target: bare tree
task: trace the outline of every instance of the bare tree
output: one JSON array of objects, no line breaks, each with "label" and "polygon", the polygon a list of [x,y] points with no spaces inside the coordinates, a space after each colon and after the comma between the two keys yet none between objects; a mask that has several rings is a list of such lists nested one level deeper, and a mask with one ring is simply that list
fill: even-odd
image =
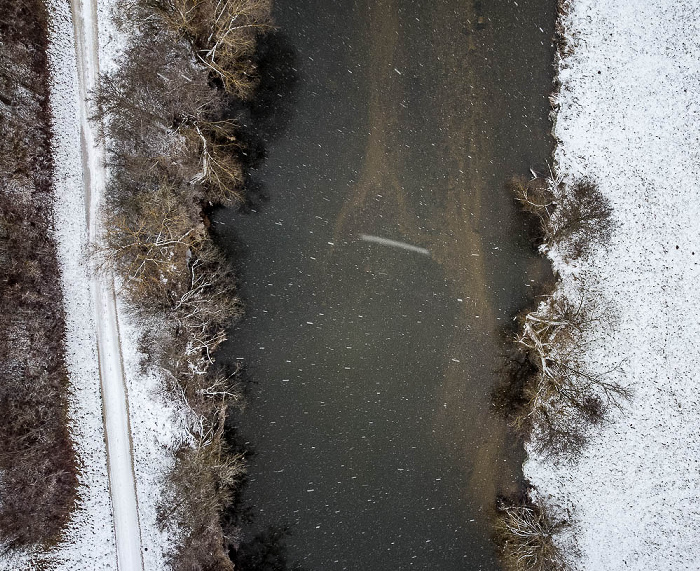
[{"label": "bare tree", "polygon": [[535,177],[530,179],[522,176],[516,176],[509,181],[507,186],[523,209],[525,211],[537,217],[544,235],[545,239],[550,239],[549,230],[549,220],[556,207],[556,203],[553,188],[553,183],[551,179],[539,177]]},{"label": "bare tree", "polygon": [[508,184],[516,199],[525,211],[537,217],[544,243],[551,247],[555,245],[571,259],[575,259],[587,256],[595,246],[605,245],[611,237],[614,227],[611,204],[608,198],[604,196],[595,183],[585,178],[568,185],[552,178],[537,177],[530,179],[523,177],[514,177]]},{"label": "bare tree", "polygon": [[550,220],[553,240],[564,249],[571,259],[588,256],[594,247],[605,245],[611,238],[614,228],[611,202],[599,189],[597,185],[588,179],[582,179],[566,187],[558,203],[558,207]]},{"label": "bare tree", "polygon": [[197,220],[184,194],[178,192],[166,182],[155,186],[151,192],[143,191],[134,196],[129,210],[123,209],[107,212],[104,234],[98,251],[103,262],[113,267],[123,279],[124,287],[133,301],[148,304],[155,308],[166,308],[187,289],[188,272],[187,268],[192,248],[204,238],[205,226]]},{"label": "bare tree", "polygon": [[171,32],[157,31],[151,36],[136,36],[123,58],[119,72],[102,76],[95,98],[99,118],[109,134],[109,160],[113,170],[118,172],[123,180],[131,180],[132,184],[125,187],[128,191],[134,183],[157,176],[173,179],[191,180],[199,170],[199,158],[196,145],[190,146],[179,131],[180,126],[220,114],[223,102],[209,86],[207,70],[193,61],[189,44]]},{"label": "bare tree", "polygon": [[194,118],[180,129],[191,149],[197,149],[197,154],[200,158],[201,169],[192,180],[196,182],[203,183],[206,189],[206,199],[215,204],[229,204],[233,202],[242,202],[244,178],[242,163],[237,158],[242,146],[236,134],[238,127],[235,122],[229,119],[215,121],[198,118]]},{"label": "bare tree", "polygon": [[174,303],[171,313],[178,326],[179,335],[185,342],[183,355],[187,364],[187,370],[179,373],[181,378],[187,378],[193,375],[202,375],[214,362],[213,353],[226,338],[226,326],[241,313],[240,303],[235,294],[235,281],[230,267],[220,252],[210,240],[205,240],[198,247],[190,261],[190,281],[187,289]]},{"label": "bare tree", "polygon": [[208,69],[192,59],[190,45],[171,31],[156,30],[152,38],[138,37],[128,51],[119,73],[103,77],[96,98],[100,118],[110,135],[110,162],[121,184],[111,189],[113,195],[134,192],[134,187],[147,183],[155,176],[171,180],[180,179],[187,182],[193,195],[212,204],[229,204],[242,201],[244,180],[243,167],[240,158],[244,148],[238,135],[239,125],[225,113],[226,99],[209,86]]},{"label": "bare tree", "polygon": [[609,371],[594,371],[588,366],[583,355],[586,337],[605,325],[603,321],[604,311],[596,307],[589,292],[585,292],[575,304],[562,295],[551,295],[543,301],[537,311],[526,313],[521,319],[521,327],[515,341],[523,350],[537,371],[524,388],[524,405],[513,418],[513,425],[522,433],[534,432],[533,445],[542,453],[559,456],[576,455],[584,444],[590,426],[603,422],[611,407],[620,407],[622,402],[632,397],[630,390],[609,378],[619,365]]},{"label": "bare tree", "polygon": [[182,540],[170,555],[170,566],[177,571],[207,570],[214,571],[232,571],[234,567],[228,556],[229,545],[237,539],[211,532],[221,528],[220,515],[223,508],[230,503],[234,489],[245,472],[245,464],[242,456],[229,453],[223,445],[220,437],[198,435],[198,442],[195,447],[183,446],[176,455],[176,461],[159,515],[160,524],[165,528],[175,525],[177,530],[182,534]]}]

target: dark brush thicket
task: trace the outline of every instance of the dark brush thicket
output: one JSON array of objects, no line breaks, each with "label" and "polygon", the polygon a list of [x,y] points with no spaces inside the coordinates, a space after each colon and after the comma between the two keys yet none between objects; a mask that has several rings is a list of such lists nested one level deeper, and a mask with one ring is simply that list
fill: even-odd
[{"label": "dark brush thicket", "polygon": [[222,524],[224,508],[231,502],[244,470],[244,460],[225,443],[224,430],[228,408],[240,401],[236,372],[214,366],[214,352],[225,339],[225,330],[240,313],[233,272],[209,232],[206,212],[214,206],[240,204],[245,196],[243,156],[246,150],[233,109],[253,96],[258,80],[255,52],[258,38],[271,29],[269,0],[124,0],[119,9],[132,39],[116,73],[101,78],[96,101],[107,142],[111,178],[104,215],[105,232],[97,253],[105,266],[116,272],[126,295],[147,326],[141,343],[150,363],[162,373],[172,398],[178,398],[189,412],[191,438],[176,451],[175,464],[161,502],[159,523],[180,538],[168,558],[173,570],[233,570],[228,553],[239,545],[238,529]]},{"label": "dark brush thicket", "polygon": [[0,0],[0,180],[0,549],[54,544],[68,519],[77,499],[76,459],[67,425],[68,376],[64,358],[64,316],[55,243],[53,239],[50,132],[47,59],[47,13],[42,0]]}]

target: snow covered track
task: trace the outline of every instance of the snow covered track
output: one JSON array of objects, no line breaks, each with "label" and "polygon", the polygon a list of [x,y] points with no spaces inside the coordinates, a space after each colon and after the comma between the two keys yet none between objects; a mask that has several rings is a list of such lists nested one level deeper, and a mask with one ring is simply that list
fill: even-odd
[{"label": "snow covered track", "polygon": [[[94,311],[107,450],[109,480],[112,503],[118,567],[119,571],[141,571],[143,567],[138,509],[132,457],[128,404],[120,344],[118,316],[112,275],[94,273],[89,281]],[[99,211],[105,187],[104,150],[89,120],[88,96],[97,84],[99,73],[97,5],[95,0],[71,0],[77,60],[83,177],[85,189],[88,235],[92,243],[98,238],[100,230]]]}]

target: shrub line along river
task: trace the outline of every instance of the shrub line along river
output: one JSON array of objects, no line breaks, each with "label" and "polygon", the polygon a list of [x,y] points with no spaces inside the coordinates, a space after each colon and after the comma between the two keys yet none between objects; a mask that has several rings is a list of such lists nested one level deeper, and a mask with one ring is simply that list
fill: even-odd
[{"label": "shrub line along river", "polygon": [[503,184],[512,174],[527,174],[530,167],[544,169],[551,152],[548,96],[552,82],[554,0],[429,1],[367,0],[277,0],[274,17],[280,29],[269,42],[264,72],[283,80],[262,94],[268,108],[253,110],[251,124],[266,144],[267,157],[252,175],[259,199],[249,212],[220,211],[213,220],[222,244],[239,257],[246,314],[222,352],[229,361],[243,360],[255,385],[238,429],[254,451],[244,501],[252,507],[255,529],[287,524],[289,558],[314,571],[337,569],[497,569],[489,534],[489,516],[496,494],[515,491],[521,476],[522,450],[509,440],[505,425],[488,407],[503,342],[502,331],[515,312],[532,300],[532,286],[545,278],[547,269],[529,248],[520,217]]}]

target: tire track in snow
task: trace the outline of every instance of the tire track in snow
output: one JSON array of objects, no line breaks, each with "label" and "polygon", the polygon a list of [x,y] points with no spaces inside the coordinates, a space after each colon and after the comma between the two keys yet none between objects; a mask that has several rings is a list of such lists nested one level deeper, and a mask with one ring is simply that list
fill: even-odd
[{"label": "tire track in snow", "polygon": [[[119,571],[143,571],[140,530],[129,421],[128,403],[121,352],[114,282],[111,274],[95,272],[91,278],[90,288],[94,306],[104,421],[107,445],[108,469]],[[97,85],[99,73],[97,5],[95,0],[71,0],[77,59],[81,134],[81,146],[86,202],[86,221],[90,241],[94,242],[99,233],[99,211],[105,187],[104,148],[99,142],[89,120],[88,95]]]}]

